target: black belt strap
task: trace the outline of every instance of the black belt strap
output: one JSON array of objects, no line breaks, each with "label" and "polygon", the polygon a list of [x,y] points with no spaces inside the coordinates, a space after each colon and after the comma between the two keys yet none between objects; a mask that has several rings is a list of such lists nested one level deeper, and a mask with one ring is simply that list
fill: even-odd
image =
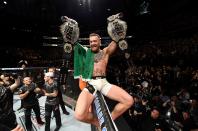
[{"label": "black belt strap", "polygon": [[91,94],[93,94],[94,93],[96,89],[91,85],[88,83],[87,84],[86,88],[88,89]]},{"label": "black belt strap", "polygon": [[92,79],[102,79],[106,78],[106,76],[93,76]]}]

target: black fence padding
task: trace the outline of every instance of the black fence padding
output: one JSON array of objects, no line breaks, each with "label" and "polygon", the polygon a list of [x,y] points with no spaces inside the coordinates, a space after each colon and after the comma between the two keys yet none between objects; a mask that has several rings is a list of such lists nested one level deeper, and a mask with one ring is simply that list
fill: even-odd
[{"label": "black fence padding", "polygon": [[98,118],[100,125],[102,131],[118,131],[118,130],[114,122],[111,117],[110,112],[108,108],[105,100],[102,94],[98,91],[97,91],[93,104],[94,110]]}]

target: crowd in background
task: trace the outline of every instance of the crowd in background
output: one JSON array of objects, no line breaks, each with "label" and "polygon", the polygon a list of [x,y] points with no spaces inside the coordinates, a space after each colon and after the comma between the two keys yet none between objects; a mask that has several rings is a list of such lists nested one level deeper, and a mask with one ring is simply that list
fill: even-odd
[{"label": "crowd in background", "polygon": [[[140,131],[144,129],[141,127],[148,127],[152,124],[154,129],[160,129],[165,131],[170,130],[176,131],[180,129],[187,131],[198,128],[198,94],[197,90],[198,86],[198,64],[197,60],[198,56],[198,35],[194,35],[187,38],[177,38],[166,40],[144,42],[141,44],[131,44],[128,51],[130,57],[125,59],[124,52],[118,51],[117,55],[114,55],[110,61],[107,71],[107,80],[120,86],[123,88],[133,96],[135,101],[134,105],[125,115],[126,120],[134,131]],[[62,48],[53,47],[55,48],[27,49],[22,48],[12,49],[1,49],[1,56],[8,58],[8,63],[1,63],[0,67],[14,67],[19,59],[26,59],[33,66],[39,66],[48,67],[52,65],[57,66],[61,65],[62,59],[68,56],[64,56]],[[140,124],[145,122],[141,122],[149,119],[144,119],[146,118],[159,120],[146,125]],[[72,69],[72,60],[68,68]],[[74,88],[70,89],[74,91]]]},{"label": "crowd in background", "polygon": [[108,75],[107,73],[108,80],[119,85],[129,92],[134,98],[135,103],[133,107],[129,111],[126,115],[126,118],[133,131],[153,130],[178,131],[180,130],[189,131],[193,129],[198,129],[198,102],[197,104],[198,96],[198,70],[196,61],[198,54],[196,42],[191,39],[182,41],[180,40],[173,40],[169,42],[160,44],[150,43],[146,45],[141,45],[137,47],[130,53],[131,57],[128,59],[124,59],[124,55],[120,58],[115,56],[112,61],[108,69]]},{"label": "crowd in background", "polygon": [[[157,67],[149,66],[144,65],[144,66],[131,65],[126,68],[122,68],[119,62],[117,66],[109,69],[111,72],[109,72],[112,76],[108,75],[108,80],[119,85],[129,92],[134,98],[135,102],[134,106],[131,109],[127,115],[131,115],[131,119],[128,120],[131,121],[131,126],[138,125],[132,123],[142,123],[141,121],[145,119],[144,115],[148,113],[153,107],[157,107],[164,121],[171,121],[172,123],[166,122],[170,124],[167,126],[171,128],[173,122],[177,122],[181,124],[180,126],[182,129],[184,125],[187,129],[198,128],[198,102],[197,104],[198,96],[198,90],[197,92],[198,84],[198,70],[193,68],[188,67],[184,68],[180,68],[179,66],[169,66],[165,65]],[[135,130],[140,131],[139,127],[131,127]],[[126,69],[124,73],[121,69]],[[112,75],[112,72],[115,72],[114,75]],[[170,112],[170,114],[166,113]]]}]

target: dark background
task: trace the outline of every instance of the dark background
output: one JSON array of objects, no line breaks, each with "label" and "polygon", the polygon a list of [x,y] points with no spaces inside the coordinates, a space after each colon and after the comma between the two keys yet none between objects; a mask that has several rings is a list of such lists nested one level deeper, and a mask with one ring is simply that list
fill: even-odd
[{"label": "dark background", "polygon": [[[111,15],[121,12],[125,13],[123,20],[127,21],[128,27],[127,35],[133,35],[133,41],[145,40],[166,39],[173,37],[180,37],[193,34],[198,28],[198,11],[197,4],[191,0],[0,0],[0,39],[1,47],[28,47],[33,46],[37,47],[49,42],[45,40],[45,36],[54,37],[60,37],[59,27],[62,23],[60,17],[64,15],[74,19],[78,21],[80,28],[80,37],[87,37],[90,32],[96,32],[103,36],[107,36],[106,28],[107,26],[107,22],[106,18]],[[58,40],[50,40],[51,43],[63,43],[60,39]]]}]

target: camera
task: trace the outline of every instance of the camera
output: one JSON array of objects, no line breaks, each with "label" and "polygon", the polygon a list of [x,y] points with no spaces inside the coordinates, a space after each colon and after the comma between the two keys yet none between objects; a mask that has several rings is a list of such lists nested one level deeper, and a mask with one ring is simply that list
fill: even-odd
[{"label": "camera", "polygon": [[4,77],[10,77],[10,79],[17,79],[18,78],[18,74],[16,73],[4,73]]},{"label": "camera", "polygon": [[182,127],[179,127],[181,126],[176,123],[176,122],[169,119],[166,120],[166,121],[169,125],[170,129],[174,131],[182,131]]},{"label": "camera", "polygon": [[13,79],[17,79],[18,78],[18,74],[16,73],[11,73],[11,75],[10,75]]},{"label": "camera", "polygon": [[155,123],[155,129],[160,129],[160,124],[159,123]]}]

